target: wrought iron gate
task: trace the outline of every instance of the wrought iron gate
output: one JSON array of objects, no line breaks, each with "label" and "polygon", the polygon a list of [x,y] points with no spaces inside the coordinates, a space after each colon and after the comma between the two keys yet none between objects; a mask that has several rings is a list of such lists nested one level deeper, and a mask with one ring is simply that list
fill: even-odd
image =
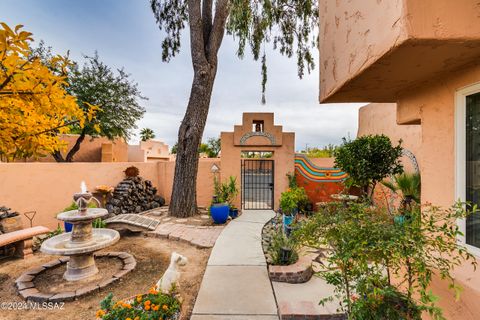
[{"label": "wrought iron gate", "polygon": [[274,160],[248,160],[244,159],[241,164],[242,196],[241,194],[242,202],[242,209],[273,209],[274,199]]}]

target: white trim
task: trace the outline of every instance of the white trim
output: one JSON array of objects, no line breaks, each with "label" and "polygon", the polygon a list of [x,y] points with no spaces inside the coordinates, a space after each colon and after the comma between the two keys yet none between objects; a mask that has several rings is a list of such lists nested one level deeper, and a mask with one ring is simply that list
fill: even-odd
[{"label": "white trim", "polygon": [[[465,201],[466,197],[466,176],[465,178],[466,167],[466,97],[473,94],[480,92],[480,82],[462,88],[457,90],[455,97],[455,198],[461,201]],[[480,257],[480,248],[479,248],[466,244],[465,236],[458,237],[459,243],[467,248],[469,252],[479,257]],[[461,232],[465,235],[466,232],[466,219],[458,219],[457,224],[459,227]]]}]

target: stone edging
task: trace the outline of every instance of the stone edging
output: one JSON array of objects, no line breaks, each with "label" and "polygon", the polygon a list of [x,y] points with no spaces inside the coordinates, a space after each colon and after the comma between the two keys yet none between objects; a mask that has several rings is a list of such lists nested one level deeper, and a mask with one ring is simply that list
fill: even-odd
[{"label": "stone edging", "polygon": [[121,259],[124,267],[120,270],[110,278],[95,284],[88,285],[74,291],[65,291],[54,293],[50,293],[40,292],[35,286],[34,281],[35,277],[50,268],[56,267],[69,261],[69,257],[62,257],[58,259],[26,271],[20,277],[16,279],[15,284],[18,292],[25,300],[42,303],[45,302],[60,302],[71,301],[102,289],[117,281],[130,272],[136,267],[136,261],[133,256],[125,252],[107,252],[105,253],[96,253],[94,258],[105,257],[111,257]]},{"label": "stone edging", "polygon": [[291,265],[279,266],[281,265],[269,265],[268,269],[271,280],[277,282],[283,282],[295,284],[296,283],[302,283],[307,282],[311,278],[313,274],[312,263],[312,257],[309,255],[303,255],[305,256],[300,256],[297,262]]}]

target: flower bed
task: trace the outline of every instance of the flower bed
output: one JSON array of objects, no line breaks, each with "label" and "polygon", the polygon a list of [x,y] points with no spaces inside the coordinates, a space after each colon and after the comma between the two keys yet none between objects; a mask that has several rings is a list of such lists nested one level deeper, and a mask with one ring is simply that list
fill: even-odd
[{"label": "flower bed", "polygon": [[96,314],[97,319],[110,320],[124,319],[129,320],[145,320],[150,319],[175,320],[179,318],[181,303],[175,294],[164,294],[152,288],[147,294],[142,294],[129,298],[115,302],[113,302],[113,294],[110,294],[100,303],[101,307]]}]

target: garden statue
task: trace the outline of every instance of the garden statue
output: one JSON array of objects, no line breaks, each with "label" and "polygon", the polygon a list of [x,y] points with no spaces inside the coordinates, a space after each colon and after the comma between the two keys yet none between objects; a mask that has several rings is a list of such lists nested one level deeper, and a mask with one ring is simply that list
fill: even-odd
[{"label": "garden statue", "polygon": [[178,269],[179,266],[185,266],[189,260],[187,258],[175,252],[172,252],[169,266],[163,275],[159,280],[156,285],[156,290],[163,293],[167,294],[171,293],[172,289],[176,287],[178,283],[180,276],[180,272]]}]

